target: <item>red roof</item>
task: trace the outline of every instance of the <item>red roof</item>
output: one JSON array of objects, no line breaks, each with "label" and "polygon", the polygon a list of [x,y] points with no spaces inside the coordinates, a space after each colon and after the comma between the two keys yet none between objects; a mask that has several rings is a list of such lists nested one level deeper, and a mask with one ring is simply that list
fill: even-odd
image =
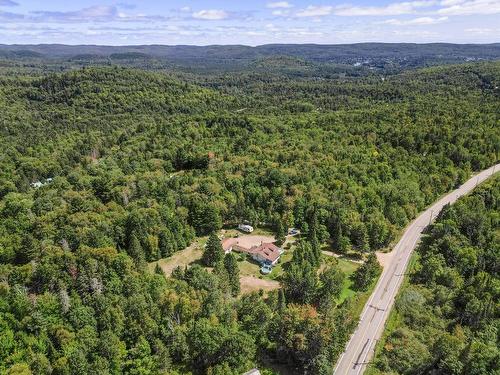
[{"label": "red roof", "polygon": [[281,253],[281,249],[272,243],[262,243],[260,246],[254,247],[251,249],[253,253],[257,253],[265,259],[271,262],[275,261],[280,257]]},{"label": "red roof", "polygon": [[230,248],[236,251],[245,252],[249,254],[257,254],[264,259],[269,261],[273,263],[280,257],[281,253],[281,249],[277,246],[272,243],[261,243],[261,245],[255,246],[248,248],[242,246],[238,244],[239,242],[237,238],[227,238],[222,241],[222,248],[227,252]]},{"label": "red roof", "polygon": [[222,246],[224,250],[225,251],[226,251],[232,247],[232,246],[237,244],[238,242],[237,238],[225,238],[222,242]]}]

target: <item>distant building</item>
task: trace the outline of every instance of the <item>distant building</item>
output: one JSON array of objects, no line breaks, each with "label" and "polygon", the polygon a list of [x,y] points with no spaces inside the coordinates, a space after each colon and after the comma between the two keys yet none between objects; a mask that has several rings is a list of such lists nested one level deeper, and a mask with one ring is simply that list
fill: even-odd
[{"label": "distant building", "polygon": [[248,233],[252,233],[254,230],[255,229],[251,226],[247,224],[239,224],[238,227],[238,229],[244,232]]}]

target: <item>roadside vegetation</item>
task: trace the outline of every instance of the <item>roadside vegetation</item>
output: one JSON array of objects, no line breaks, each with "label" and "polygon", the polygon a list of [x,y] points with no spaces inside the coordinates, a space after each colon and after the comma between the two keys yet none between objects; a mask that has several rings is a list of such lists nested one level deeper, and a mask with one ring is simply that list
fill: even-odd
[{"label": "roadside vegetation", "polygon": [[418,248],[407,279],[397,297],[394,310],[391,314],[382,340],[378,346],[375,359],[367,373],[371,375],[386,374],[494,374],[500,371],[500,352],[498,346],[498,329],[500,322],[498,315],[499,288],[500,238],[499,204],[500,200],[500,178],[497,177],[476,189],[472,194],[462,198],[455,204],[444,209]]}]

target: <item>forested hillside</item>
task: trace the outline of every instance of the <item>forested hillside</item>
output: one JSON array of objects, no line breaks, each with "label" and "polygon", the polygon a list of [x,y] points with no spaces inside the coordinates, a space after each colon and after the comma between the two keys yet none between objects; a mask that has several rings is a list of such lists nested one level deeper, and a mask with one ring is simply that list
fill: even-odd
[{"label": "forested hillside", "polygon": [[[204,76],[157,73],[114,67],[95,67],[45,75],[7,73],[0,77],[0,323],[0,372],[46,374],[164,373],[171,374],[239,374],[254,366],[283,365],[302,373],[328,374],[357,320],[352,306],[356,297],[337,303],[343,276],[334,263],[325,269],[319,265],[320,247],[327,242],[337,253],[355,253],[361,258],[390,244],[400,229],[431,201],[464,181],[466,177],[498,160],[500,141],[498,128],[500,64],[494,62],[425,69],[387,77],[375,76],[356,79],[310,79],[258,72]],[[169,256],[190,244],[196,236],[207,235],[243,220],[275,230],[295,226],[304,234],[282,282],[284,292],[239,295],[229,286],[224,268],[208,271],[197,264],[170,277],[148,272],[145,263]],[[361,269],[375,275],[368,266]]]},{"label": "forested hillside", "polygon": [[149,69],[173,68],[193,72],[212,72],[245,71],[263,63],[268,69],[273,66],[267,64],[268,60],[282,59],[300,60],[302,65],[306,64],[317,72],[348,71],[367,72],[371,69],[381,72],[392,72],[429,66],[485,60],[498,60],[500,56],[500,44],[461,44],[439,43],[420,44],[408,43],[360,43],[352,44],[319,45],[315,44],[269,44],[252,47],[243,45],[215,45],[203,46],[181,45],[141,45],[119,46],[42,44],[36,45],[0,45],[0,67],[3,60],[31,67],[58,69],[69,66],[83,66],[99,64],[113,64],[139,67]]},{"label": "forested hillside", "polygon": [[499,219],[500,179],[496,178],[480,187],[472,194],[461,199],[455,204],[444,209],[418,249],[418,258],[411,274],[409,282],[398,296],[386,339],[374,363],[371,374],[430,374],[434,373],[453,374],[497,374],[500,370],[500,353],[498,345],[500,282],[499,276],[500,254],[500,223]]}]

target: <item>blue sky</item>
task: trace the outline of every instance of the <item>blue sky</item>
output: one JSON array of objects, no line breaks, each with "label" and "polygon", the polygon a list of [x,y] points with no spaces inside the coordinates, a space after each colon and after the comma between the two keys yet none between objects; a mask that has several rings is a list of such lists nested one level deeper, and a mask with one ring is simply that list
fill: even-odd
[{"label": "blue sky", "polygon": [[285,1],[277,0],[262,1],[218,0],[120,0],[116,1],[78,0],[69,1],[57,0],[0,0],[0,44],[52,43],[124,45],[139,44],[237,44],[256,45],[270,43],[347,43],[376,41],[383,42],[434,42],[481,43],[500,42],[500,0],[420,0],[414,1],[358,0],[346,1],[308,0]]}]

